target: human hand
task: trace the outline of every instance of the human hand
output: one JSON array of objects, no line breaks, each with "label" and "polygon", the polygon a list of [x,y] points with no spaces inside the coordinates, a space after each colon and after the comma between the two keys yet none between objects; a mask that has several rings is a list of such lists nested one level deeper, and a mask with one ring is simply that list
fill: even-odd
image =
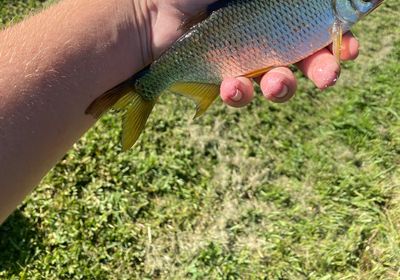
[{"label": "human hand", "polygon": [[[156,58],[177,39],[182,35],[179,29],[180,25],[187,17],[195,14],[205,8],[216,0],[178,0],[174,1],[154,0],[152,9],[157,16],[152,21],[152,49],[147,53],[151,53],[152,59]],[[321,90],[334,85],[338,78],[340,71],[340,67],[337,62],[331,51],[331,47],[326,47],[295,65]],[[274,69],[262,76],[254,79],[259,84],[265,98],[273,102],[281,103],[290,100],[295,94],[297,87],[297,82],[295,76],[289,68],[285,67],[280,67]],[[254,89],[252,80],[242,77],[225,79],[221,86],[221,99],[228,105],[235,107],[242,107],[250,103],[254,95]],[[359,44],[352,34],[349,33],[344,35],[342,49],[341,59],[345,61],[348,60],[354,60],[358,55]]]},{"label": "human hand", "polygon": [[[331,51],[331,46],[316,53],[296,64],[296,65],[321,91],[335,84],[340,74],[340,67]],[[281,103],[288,101],[294,96],[297,88],[297,81],[292,71],[286,67],[280,67],[272,70],[256,80],[259,84],[264,97],[272,102]],[[253,98],[254,94],[253,82],[249,79],[243,77],[235,78],[225,79],[221,86],[221,98],[227,104],[234,107],[243,107],[250,103]],[[359,42],[349,33],[344,35],[341,56],[341,60],[345,61],[357,59],[359,51]]]}]

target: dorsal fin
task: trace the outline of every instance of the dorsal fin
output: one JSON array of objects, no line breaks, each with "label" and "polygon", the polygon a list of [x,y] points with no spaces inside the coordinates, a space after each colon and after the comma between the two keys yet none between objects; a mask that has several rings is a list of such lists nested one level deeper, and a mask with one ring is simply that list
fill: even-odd
[{"label": "dorsal fin", "polygon": [[221,0],[211,4],[204,10],[200,11],[197,13],[191,16],[186,18],[182,23],[178,29],[179,30],[184,32],[185,33],[191,29],[191,27],[192,27],[198,24],[206,19],[214,12],[228,5],[233,0]]},{"label": "dorsal fin", "polygon": [[209,14],[207,10],[203,11],[202,11],[196,14],[191,17],[189,17],[183,21],[181,25],[179,26],[179,30],[183,32],[184,33],[188,32],[191,28],[201,22],[207,18],[208,18]]}]

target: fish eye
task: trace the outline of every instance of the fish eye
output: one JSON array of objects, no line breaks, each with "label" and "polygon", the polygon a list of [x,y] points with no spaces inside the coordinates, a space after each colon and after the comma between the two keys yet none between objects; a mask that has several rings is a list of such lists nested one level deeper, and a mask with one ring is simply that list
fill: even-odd
[{"label": "fish eye", "polygon": [[351,0],[351,4],[354,9],[362,14],[368,13],[374,5],[374,0]]}]

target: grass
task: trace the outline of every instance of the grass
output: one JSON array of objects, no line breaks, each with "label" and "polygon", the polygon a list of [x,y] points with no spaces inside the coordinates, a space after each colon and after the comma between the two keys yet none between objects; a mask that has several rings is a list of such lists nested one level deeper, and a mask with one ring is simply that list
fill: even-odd
[{"label": "grass", "polygon": [[[260,97],[244,110],[228,109],[220,103],[216,104],[205,117],[197,121],[189,121],[194,109],[190,102],[167,95],[157,107],[144,134],[136,148],[126,153],[120,153],[120,117],[109,114],[81,139],[0,229],[0,279],[7,279],[335,279],[400,279],[400,116],[400,29],[398,22],[400,11],[397,0],[386,0],[384,5],[353,30],[362,43],[362,55],[355,63],[345,63],[342,78],[336,87],[321,94],[306,79],[301,79],[298,96],[286,105],[269,104]],[[41,1],[6,1],[0,4],[0,21],[4,24],[14,18],[20,18],[31,9],[41,7]]]}]

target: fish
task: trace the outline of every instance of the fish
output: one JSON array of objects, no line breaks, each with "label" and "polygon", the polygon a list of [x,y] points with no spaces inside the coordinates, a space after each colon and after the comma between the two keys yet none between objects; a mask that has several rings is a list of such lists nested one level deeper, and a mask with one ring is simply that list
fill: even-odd
[{"label": "fish", "polygon": [[203,11],[183,22],[180,28],[186,32],[153,63],[127,80],[106,92],[91,103],[85,113],[98,119],[111,108],[125,111],[122,129],[122,147],[125,152],[135,144],[145,127],[148,118],[161,94],[173,93],[191,98],[197,104],[195,118],[204,114],[209,107],[219,95],[220,85],[225,77],[243,77],[254,78],[267,72],[276,67],[292,65],[333,43],[333,53],[339,62],[343,34],[355,24],[382,4],[384,0],[222,0],[210,5]]}]

